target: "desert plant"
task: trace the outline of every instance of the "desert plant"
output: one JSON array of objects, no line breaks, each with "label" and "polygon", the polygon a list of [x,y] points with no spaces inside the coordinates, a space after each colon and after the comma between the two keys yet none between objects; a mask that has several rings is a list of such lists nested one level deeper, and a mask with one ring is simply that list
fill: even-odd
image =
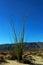
[{"label": "desert plant", "polygon": [[14,50],[13,50],[16,56],[18,61],[22,60],[23,49],[23,45],[24,43],[23,44],[24,40],[24,23],[22,23],[22,29],[21,38],[20,38],[18,43],[18,39],[16,33],[14,26],[14,24],[12,20],[11,22],[11,26],[14,33],[14,41],[16,44]]}]

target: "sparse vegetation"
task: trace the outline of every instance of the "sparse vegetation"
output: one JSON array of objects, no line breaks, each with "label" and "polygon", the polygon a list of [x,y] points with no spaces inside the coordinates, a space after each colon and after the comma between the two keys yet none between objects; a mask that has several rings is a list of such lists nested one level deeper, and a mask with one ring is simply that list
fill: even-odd
[{"label": "sparse vegetation", "polygon": [[13,55],[15,53],[16,56],[18,61],[21,61],[22,60],[23,50],[24,38],[24,23],[22,23],[22,31],[21,38],[20,38],[18,43],[18,39],[15,31],[14,24],[11,20],[11,26],[14,33],[15,39],[15,41],[14,41],[16,44],[15,49],[12,51],[14,51]]},{"label": "sparse vegetation", "polygon": [[[38,45],[37,46],[37,42],[36,44],[34,43],[35,44],[29,43],[31,44],[30,47],[31,45],[30,49],[27,47],[29,47],[27,43],[26,42],[27,46],[25,45],[24,44],[24,30],[25,26],[24,28],[24,23],[22,23],[22,32],[20,38],[20,39],[17,38],[17,35],[15,30],[13,21],[11,21],[11,27],[13,31],[14,35],[14,44],[12,44],[13,48],[14,49],[10,50],[9,49],[4,52],[2,52],[4,51],[0,52],[0,54],[4,55],[0,57],[0,62],[5,62],[5,59],[12,61],[10,60],[16,60],[23,63],[28,64],[32,64],[33,65],[34,64],[35,65],[35,61],[36,63],[40,62],[40,63],[43,62],[43,60],[41,61],[38,59],[43,59],[43,52],[42,54],[43,50],[43,49],[40,49]],[[27,49],[23,49],[23,47],[24,45],[24,48],[28,48]],[[19,42],[17,41],[19,40]],[[6,47],[7,47],[7,46],[6,45]],[[8,48],[9,48],[9,47],[8,46]],[[31,47],[32,47],[32,48],[31,49]],[[37,62],[37,61],[38,61],[39,62]]]}]

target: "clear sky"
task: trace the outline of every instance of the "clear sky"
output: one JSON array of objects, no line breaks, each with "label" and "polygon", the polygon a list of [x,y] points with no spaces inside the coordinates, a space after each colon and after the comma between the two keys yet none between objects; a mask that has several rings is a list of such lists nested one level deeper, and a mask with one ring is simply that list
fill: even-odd
[{"label": "clear sky", "polygon": [[[9,23],[11,20],[12,18],[14,22],[14,27],[15,27],[18,38],[19,36],[18,32],[21,32],[22,20],[23,22],[22,17],[24,16],[28,16],[28,18],[25,18],[24,23],[25,21],[25,32],[24,41],[27,42],[40,42],[38,41],[43,42],[43,0],[0,0],[0,44],[4,43],[8,43],[13,42],[13,33],[11,27]],[[10,36],[9,34],[10,31]]]}]

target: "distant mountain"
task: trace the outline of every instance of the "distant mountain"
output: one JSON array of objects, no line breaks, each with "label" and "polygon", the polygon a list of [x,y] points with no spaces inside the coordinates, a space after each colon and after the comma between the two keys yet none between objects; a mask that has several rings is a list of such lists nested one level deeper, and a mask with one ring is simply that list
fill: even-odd
[{"label": "distant mountain", "polygon": [[[32,43],[24,43],[23,48],[25,50],[34,49],[32,50],[37,49],[43,49],[43,42],[36,42],[38,43],[34,42]],[[15,44],[3,44],[1,45],[0,46],[0,51],[12,50],[14,46],[15,49]]]}]

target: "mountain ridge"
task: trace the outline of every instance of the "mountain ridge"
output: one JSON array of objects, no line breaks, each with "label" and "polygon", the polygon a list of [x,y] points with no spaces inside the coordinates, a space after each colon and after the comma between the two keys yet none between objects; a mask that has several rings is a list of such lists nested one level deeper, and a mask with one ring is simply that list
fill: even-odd
[{"label": "mountain ridge", "polygon": [[[24,51],[25,50],[34,49],[32,50],[37,49],[43,49],[43,42],[30,42],[32,43],[28,42],[25,42],[23,46]],[[14,46],[14,49],[16,44],[0,44],[0,51],[12,50],[13,48]]]}]

